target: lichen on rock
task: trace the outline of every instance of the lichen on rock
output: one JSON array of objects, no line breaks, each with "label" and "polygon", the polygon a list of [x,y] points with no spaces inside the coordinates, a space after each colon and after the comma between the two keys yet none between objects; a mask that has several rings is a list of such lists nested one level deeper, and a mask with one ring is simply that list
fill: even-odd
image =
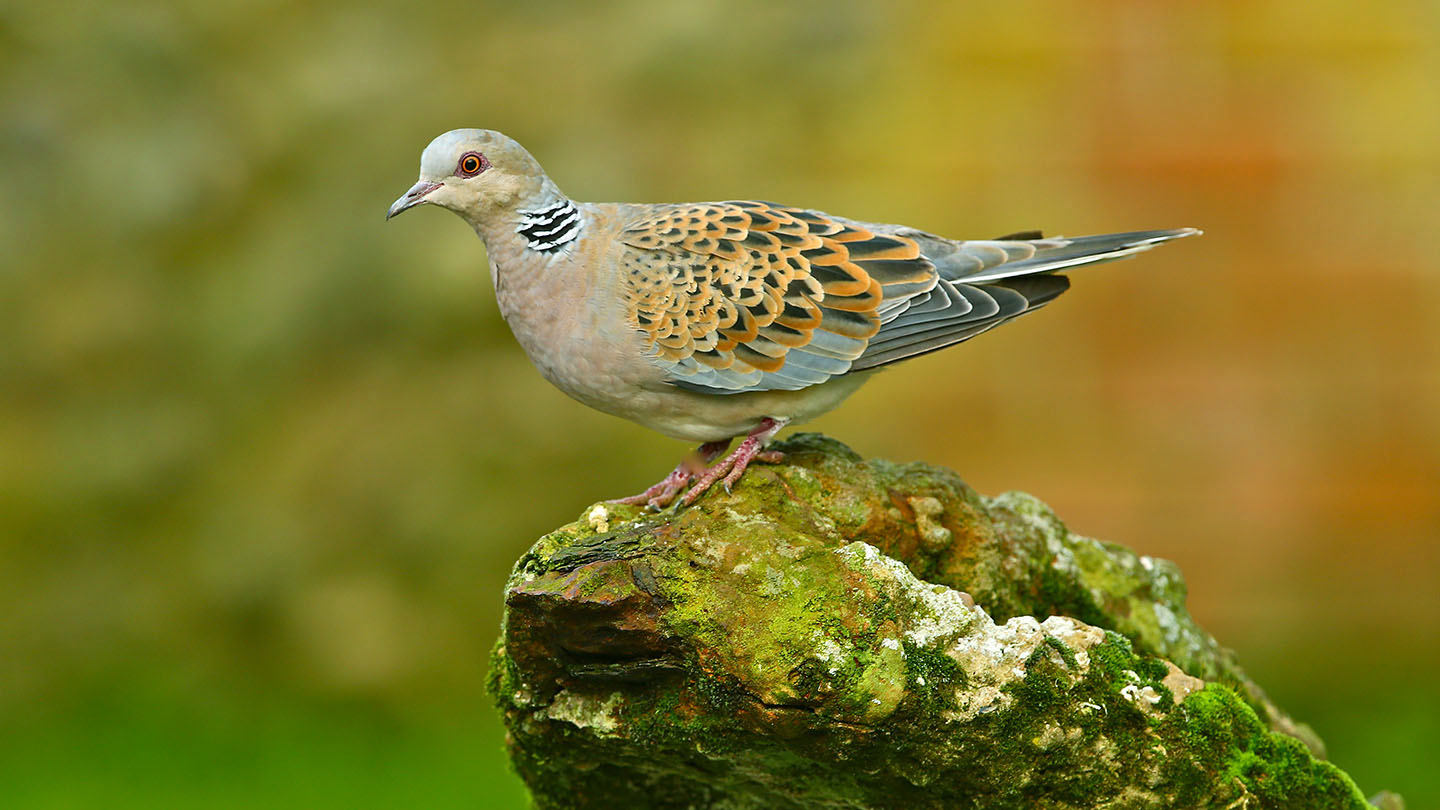
[{"label": "lichen on rock", "polygon": [[1321,758],[1315,736],[1280,712],[1185,610],[1183,579],[1172,564],[1071,534],[1041,502],[1019,493],[983,498],[946,469],[860,460],[848,447],[804,433],[783,444],[785,463],[753,467],[732,493],[716,490],[688,509],[656,515],[613,505],[543,537],[518,563],[507,587],[506,623],[492,662],[491,689],[505,716],[512,759],[541,808],[635,807],[796,808],[1158,808],[1165,807],[1366,808],[1349,777]]}]

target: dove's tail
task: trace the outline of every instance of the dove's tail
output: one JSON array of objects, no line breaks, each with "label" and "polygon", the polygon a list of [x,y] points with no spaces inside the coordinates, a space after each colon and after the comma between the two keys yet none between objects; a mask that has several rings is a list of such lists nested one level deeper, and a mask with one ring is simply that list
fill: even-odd
[{"label": "dove's tail", "polygon": [[[1195,227],[1178,229],[1141,231],[1068,238],[1061,237],[1026,239],[1037,250],[1031,257],[990,267],[971,275],[959,276],[955,281],[972,284],[1019,276],[1054,272],[1074,267],[1116,260],[1145,251],[1161,243],[1203,233]],[[1003,250],[1005,241],[1015,241],[1015,237],[1038,236],[1038,234],[1017,234],[1009,240],[995,240],[994,245]],[[965,242],[966,246],[986,244],[972,240]]]}]

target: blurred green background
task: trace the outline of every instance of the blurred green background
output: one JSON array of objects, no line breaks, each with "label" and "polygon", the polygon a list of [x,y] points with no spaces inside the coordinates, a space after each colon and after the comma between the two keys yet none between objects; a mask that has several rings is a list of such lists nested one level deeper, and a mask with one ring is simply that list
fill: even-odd
[{"label": "blurred green background", "polygon": [[685,446],[565,400],[528,365],[496,313],[480,242],[456,217],[427,209],[384,225],[384,208],[414,181],[420,149],[436,134],[459,125],[500,128],[526,144],[577,199],[663,200],[759,197],[975,238],[1035,227],[1070,234],[1194,224],[1209,233],[1134,261],[1076,274],[1074,290],[1040,315],[888,373],[816,425],[869,455],[949,464],[985,493],[1024,488],[1050,502],[1073,529],[1180,562],[1196,613],[1291,713],[1312,723],[1365,791],[1400,790],[1415,808],[1440,806],[1440,547],[1440,8],[1429,2],[1055,0],[984,4],[934,2],[375,2],[5,2],[0,9],[0,803],[8,808],[523,807],[482,682],[509,565],[534,538],[600,498],[637,491],[671,467]]}]

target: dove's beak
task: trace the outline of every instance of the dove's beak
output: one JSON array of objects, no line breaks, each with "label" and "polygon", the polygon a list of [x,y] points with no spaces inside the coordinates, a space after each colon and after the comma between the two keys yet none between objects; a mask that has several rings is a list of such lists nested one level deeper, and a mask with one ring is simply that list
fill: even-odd
[{"label": "dove's beak", "polygon": [[392,218],[410,208],[425,202],[425,196],[444,185],[440,183],[420,180],[390,206],[387,212],[386,219]]}]

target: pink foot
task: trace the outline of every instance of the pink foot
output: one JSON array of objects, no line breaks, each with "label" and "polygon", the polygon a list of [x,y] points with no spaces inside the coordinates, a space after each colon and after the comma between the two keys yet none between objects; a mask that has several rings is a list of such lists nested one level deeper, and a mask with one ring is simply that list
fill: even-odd
[{"label": "pink foot", "polygon": [[763,450],[764,446],[789,420],[777,419],[767,417],[728,455],[706,471],[689,491],[680,498],[679,503],[683,507],[691,504],[715,483],[722,480],[727,491],[743,474],[750,462],[757,459],[768,462],[775,462],[783,459],[783,453]]},{"label": "pink foot", "polygon": [[730,442],[727,440],[722,442],[711,442],[700,446],[696,451],[685,458],[662,480],[641,493],[627,497],[610,500],[609,503],[629,505],[645,505],[658,510],[669,504],[684,487],[728,447]]}]

